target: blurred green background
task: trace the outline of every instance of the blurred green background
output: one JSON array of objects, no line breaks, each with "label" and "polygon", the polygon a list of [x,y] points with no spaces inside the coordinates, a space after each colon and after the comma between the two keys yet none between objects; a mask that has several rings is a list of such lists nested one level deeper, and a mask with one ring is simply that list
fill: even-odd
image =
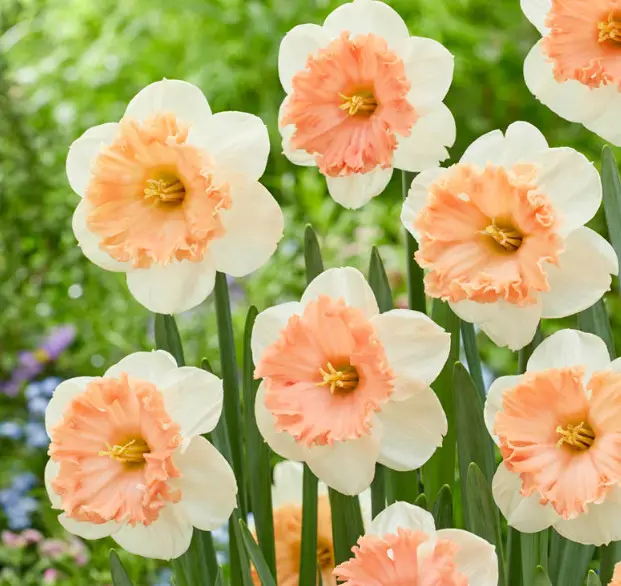
[{"label": "blurred green background", "polygon": [[[333,203],[317,170],[293,166],[281,154],[276,115],[283,96],[277,73],[278,42],[296,23],[319,22],[341,2],[337,0],[21,0],[0,0],[0,381],[12,377],[20,351],[33,349],[55,324],[73,324],[78,331],[75,342],[43,376],[97,375],[126,353],[153,346],[152,318],[128,293],[123,275],[103,271],[84,259],[71,232],[71,216],[78,199],[67,184],[64,168],[68,145],[90,126],[119,119],[129,99],[144,86],[163,77],[184,79],[201,87],[215,111],[242,110],[261,116],[271,131],[272,155],[263,181],[280,202],[286,217],[285,236],[271,262],[251,276],[232,283],[236,323],[240,327],[250,300],[260,308],[298,296],[304,286],[301,244],[304,225],[310,222],[319,234],[327,266],[350,264],[366,270],[372,244],[378,245],[397,292],[403,294],[404,253],[399,215],[401,195],[400,175],[396,173],[387,191],[358,212],[346,211]],[[541,128],[552,146],[571,145],[599,164],[602,141],[590,133],[557,117],[534,99],[525,86],[522,74],[523,59],[539,35],[522,14],[517,0],[394,0],[388,2],[404,17],[413,35],[429,36],[443,43],[455,56],[455,78],[446,102],[457,120],[458,138],[452,153],[454,162],[475,138],[495,128],[503,129],[514,120],[526,120]],[[205,356],[217,364],[216,337],[212,301],[178,318],[190,364]],[[0,439],[2,452],[0,489],[24,466],[40,475],[44,455],[7,436]],[[106,584],[105,552],[102,547],[87,570],[81,569],[75,582],[57,576],[57,583]],[[0,398],[0,420],[22,424],[32,418],[25,397]],[[61,533],[42,495],[43,505],[32,514],[32,524],[50,533]],[[506,372],[514,362],[510,353],[485,347],[486,360],[493,371]],[[153,583],[152,565],[140,566],[145,585]],[[0,584],[30,584],[24,573],[17,583],[0,576]],[[595,219],[594,226],[600,230],[604,223]],[[0,513],[0,530],[7,526]]]}]

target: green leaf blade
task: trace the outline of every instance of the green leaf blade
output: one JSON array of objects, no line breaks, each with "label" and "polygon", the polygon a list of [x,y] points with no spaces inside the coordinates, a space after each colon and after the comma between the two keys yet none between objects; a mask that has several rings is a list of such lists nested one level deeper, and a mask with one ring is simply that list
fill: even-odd
[{"label": "green leaf blade", "polygon": [[241,519],[238,520],[241,539],[253,565],[256,570],[262,586],[276,586],[276,583],[259,547],[249,530],[245,522]]},{"label": "green leaf blade", "polygon": [[305,463],[303,475],[303,496],[302,519],[302,536],[300,556],[300,577],[299,586],[315,586],[317,579],[317,539],[318,517],[318,479]]},{"label": "green leaf blade", "polygon": [[109,558],[110,569],[113,586],[134,586],[122,563],[118,555],[114,549],[110,549]]},{"label": "green leaf blade", "polygon": [[335,565],[339,565],[351,557],[351,548],[356,544],[359,537],[364,534],[364,529],[358,496],[346,496],[329,487],[329,493],[332,521],[333,540],[335,557]]}]

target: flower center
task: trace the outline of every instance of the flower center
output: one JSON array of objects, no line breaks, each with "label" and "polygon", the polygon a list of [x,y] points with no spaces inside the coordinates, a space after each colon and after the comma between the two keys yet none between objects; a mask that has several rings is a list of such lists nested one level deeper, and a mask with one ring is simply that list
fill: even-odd
[{"label": "flower center", "polygon": [[150,447],[142,438],[130,439],[127,443],[120,445],[117,444],[113,446],[106,444],[107,450],[99,451],[99,456],[107,456],[124,464],[132,465],[145,463],[144,455],[150,452]]},{"label": "flower center", "polygon": [[348,112],[349,116],[354,116],[358,115],[367,117],[372,115],[375,111],[378,105],[378,104],[372,92],[364,90],[366,91],[360,91],[350,96],[339,93],[339,96],[343,101],[339,108]]},{"label": "flower center", "polygon": [[349,392],[355,390],[359,382],[359,377],[357,369],[350,365],[346,365],[336,368],[328,361],[326,369],[320,368],[319,372],[324,379],[316,385],[318,386],[330,386],[330,393],[335,394],[339,390]]},{"label": "flower center", "polygon": [[166,172],[159,174],[152,178],[147,179],[144,191],[144,196],[146,200],[150,200],[156,203],[175,204],[179,204],[185,199],[186,191],[184,184],[174,173]]},{"label": "flower center", "polygon": [[43,348],[39,348],[32,352],[34,357],[38,362],[43,364],[48,362],[51,360],[51,356],[49,352]]},{"label": "flower center", "polygon": [[560,448],[563,444],[567,444],[571,448],[577,451],[586,451],[592,446],[595,439],[595,435],[591,427],[585,422],[581,422],[577,425],[568,424],[564,429],[562,426],[557,426],[556,431],[560,437],[557,443],[557,447]]},{"label": "flower center", "polygon": [[598,41],[602,43],[610,41],[621,44],[621,18],[617,15],[613,13],[610,13],[607,20],[599,21],[598,26],[599,32]]},{"label": "flower center", "polygon": [[492,218],[492,223],[488,226],[482,232],[483,235],[491,236],[496,243],[509,252],[513,252],[519,249],[523,240],[523,235],[517,230],[511,226],[502,227],[497,225],[495,220]]}]

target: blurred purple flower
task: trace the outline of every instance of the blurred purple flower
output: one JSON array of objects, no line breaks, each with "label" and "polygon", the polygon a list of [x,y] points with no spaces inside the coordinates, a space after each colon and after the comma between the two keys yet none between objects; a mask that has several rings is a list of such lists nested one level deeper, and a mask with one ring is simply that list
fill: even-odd
[{"label": "blurred purple flower", "polygon": [[10,380],[3,385],[2,389],[4,393],[10,396],[16,396],[23,384],[33,379],[40,374],[48,363],[56,360],[71,344],[74,340],[76,335],[76,330],[74,326],[67,325],[54,328],[40,346],[36,350],[28,352],[22,352],[19,356],[18,365],[13,372]]},{"label": "blurred purple flower", "polygon": [[75,562],[78,567],[84,567],[88,562],[89,557],[88,555],[88,551],[82,540],[76,537],[72,536],[69,540],[69,547],[68,551],[69,555],[73,557]]}]

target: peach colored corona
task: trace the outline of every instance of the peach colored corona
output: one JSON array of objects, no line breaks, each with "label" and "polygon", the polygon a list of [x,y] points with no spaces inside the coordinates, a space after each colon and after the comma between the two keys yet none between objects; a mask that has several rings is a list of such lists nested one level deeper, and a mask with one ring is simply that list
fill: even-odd
[{"label": "peach colored corona", "polygon": [[[299,462],[283,461],[274,466],[272,494],[276,556],[277,583],[282,586],[298,586],[299,582],[302,524],[303,467]],[[336,579],[333,574],[334,566],[334,553],[330,507],[327,487],[321,481],[318,486],[317,564],[321,572],[322,582],[325,586],[336,586]],[[371,499],[370,490],[360,494],[361,511],[365,527],[370,523]],[[257,572],[253,570],[253,581],[258,586],[260,582]]]},{"label": "peach colored corona", "polygon": [[63,511],[58,520],[69,531],[87,539],[109,536],[130,552],[147,557],[170,559],[183,554],[189,546],[194,526],[204,530],[214,529],[224,523],[235,506],[236,482],[228,463],[201,434],[208,433],[217,423],[222,405],[222,384],[218,378],[200,369],[189,367],[178,368],[172,356],[165,352],[133,353],[107,371],[103,378],[82,377],[68,380],[57,387],[46,412],[46,426],[51,439],[49,450],[50,459],[45,472],[46,485],[53,507]]},{"label": "peach colored corona", "polygon": [[328,485],[346,494],[358,494],[370,486],[377,461],[399,471],[416,469],[426,462],[441,443],[447,424],[441,405],[429,385],[439,373],[448,355],[450,336],[423,314],[407,310],[396,310],[380,314],[372,291],[361,273],[351,267],[327,270],[309,285],[300,303],[288,303],[268,309],[258,316],[252,335],[253,356],[256,364],[255,376],[264,379],[259,389],[255,407],[259,429],[274,451],[288,459],[307,462],[315,474]]},{"label": "peach colored corona", "polygon": [[612,579],[612,580],[609,585],[610,586],[621,586],[621,562],[615,565],[614,572]]},{"label": "peach colored corona", "polygon": [[435,530],[433,517],[421,508],[405,503],[399,502],[392,505],[379,514],[373,522],[369,532],[358,540],[358,545],[353,548],[354,557],[336,568],[334,573],[340,585],[347,586],[417,586],[435,585],[450,586],[498,586],[498,567],[494,547],[479,537],[458,529]]},{"label": "peach colored corona", "polygon": [[531,356],[524,375],[499,378],[490,388],[485,411],[487,426],[499,445],[503,460],[494,478],[493,489],[497,504],[511,525],[524,532],[538,531],[551,525],[563,536],[580,543],[600,545],[619,538],[621,513],[621,363],[610,361],[605,343],[595,336],[572,330],[562,330],[544,341]]},{"label": "peach colored corona", "polygon": [[121,121],[92,127],[71,145],[67,160],[67,174],[72,188],[83,197],[74,214],[73,230],[84,253],[91,261],[107,270],[126,272],[129,289],[139,302],[152,311],[160,313],[176,313],[190,309],[203,301],[213,288],[216,270],[241,277],[262,266],[274,251],[283,231],[282,213],[272,196],[258,181],[264,170],[269,152],[269,141],[266,127],[258,117],[239,112],[225,112],[213,115],[206,99],[198,88],[182,81],[164,80],[148,86],[132,99]]},{"label": "peach colored corona", "polygon": [[279,55],[279,75],[287,95],[279,112],[284,154],[296,164],[317,166],[326,177],[330,193],[337,202],[348,208],[358,208],[383,191],[391,176],[393,167],[418,172],[448,157],[447,148],[455,141],[455,124],[451,114],[442,102],[450,86],[453,72],[453,57],[443,46],[433,40],[410,36],[404,21],[391,7],[377,0],[355,0],[341,6],[329,15],[322,26],[308,24],[296,26],[282,40]]},{"label": "peach colored corona", "polygon": [[596,214],[602,199],[602,188],[598,172],[583,155],[569,148],[549,148],[543,135],[529,123],[515,122],[505,132],[493,131],[478,139],[469,147],[459,163],[447,169],[431,169],[420,174],[413,182],[401,216],[403,224],[420,244],[414,259],[426,270],[425,289],[428,295],[446,301],[462,319],[479,325],[497,345],[520,349],[531,341],[541,318],[566,317],[590,307],[610,288],[611,276],[618,273],[618,262],[613,249],[601,236],[583,225]]},{"label": "peach colored corona", "polygon": [[621,0],[521,0],[522,10],[543,36],[527,57],[524,70],[525,80],[532,93],[541,101],[561,116],[571,121],[582,123],[589,129],[617,145],[621,144],[621,124],[616,113],[621,105]]}]

